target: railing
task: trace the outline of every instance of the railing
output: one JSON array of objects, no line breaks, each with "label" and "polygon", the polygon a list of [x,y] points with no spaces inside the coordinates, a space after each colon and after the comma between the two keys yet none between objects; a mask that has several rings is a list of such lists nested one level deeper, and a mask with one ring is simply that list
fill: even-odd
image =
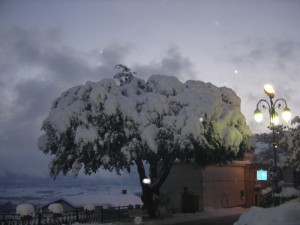
[{"label": "railing", "polygon": [[263,208],[268,208],[272,206],[273,200],[273,195],[272,191],[271,191],[267,193],[262,196],[261,205]]},{"label": "railing", "polygon": [[63,225],[70,225],[76,222],[85,223],[92,223],[90,222],[99,223],[106,223],[110,222],[119,221],[129,220],[128,210],[128,206],[121,206],[107,209],[102,208],[98,210],[92,211],[77,210],[63,213],[65,214],[41,213],[37,213],[35,217],[25,216],[27,217],[21,217],[16,214],[0,214],[0,225]]}]

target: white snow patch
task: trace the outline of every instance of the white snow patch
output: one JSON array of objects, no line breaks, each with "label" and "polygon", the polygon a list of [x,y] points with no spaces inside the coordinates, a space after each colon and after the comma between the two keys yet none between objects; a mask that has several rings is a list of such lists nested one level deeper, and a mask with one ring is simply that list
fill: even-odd
[{"label": "white snow patch", "polygon": [[48,210],[53,213],[62,214],[63,212],[63,206],[59,203],[53,203],[48,206]]},{"label": "white snow patch", "polygon": [[234,223],[234,225],[299,225],[300,217],[300,204],[299,199],[297,199],[283,204],[273,208],[266,208],[252,207],[249,211],[242,214],[237,222]]},{"label": "white snow patch", "polygon": [[85,205],[96,205],[116,207],[118,206],[139,205],[143,205],[143,204],[140,197],[135,195],[131,193],[123,194],[119,193],[103,193],[95,195],[91,194],[90,194],[71,196],[64,197],[65,200],[71,204],[77,207],[81,207]]},{"label": "white snow patch", "polygon": [[98,132],[96,127],[94,127],[78,126],[75,132],[75,141],[78,145],[82,140],[82,142],[86,142],[91,143],[95,142],[96,139],[97,141],[98,136]]},{"label": "white snow patch", "polygon": [[19,214],[21,216],[30,216],[34,217],[35,214],[33,205],[29,204],[21,204],[17,206],[16,210],[16,214]]},{"label": "white snow patch", "polygon": [[153,152],[157,152],[157,145],[155,141],[155,138],[158,132],[158,128],[155,125],[151,124],[148,126],[142,131],[141,136],[142,138]]},{"label": "white snow patch", "polygon": [[86,204],[88,205],[84,205],[84,210],[89,211],[94,211],[96,207],[95,206],[94,204]]},{"label": "white snow patch", "polygon": [[276,195],[282,197],[282,198],[286,198],[293,197],[293,196],[300,197],[300,191],[297,189],[293,187],[283,187],[281,192],[278,194]]}]

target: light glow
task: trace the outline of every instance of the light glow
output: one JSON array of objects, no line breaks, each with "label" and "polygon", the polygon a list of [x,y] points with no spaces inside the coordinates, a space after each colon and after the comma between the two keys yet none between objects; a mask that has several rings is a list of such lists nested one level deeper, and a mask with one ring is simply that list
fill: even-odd
[{"label": "light glow", "polygon": [[267,179],[267,171],[265,170],[258,170],[257,173],[257,180],[262,181],[266,181]]},{"label": "light glow", "polygon": [[144,184],[151,184],[151,182],[150,178],[144,178],[143,181]]},{"label": "light glow", "polygon": [[275,96],[275,91],[272,86],[273,85],[267,84],[265,85],[264,86],[264,90],[267,95],[272,98]]},{"label": "light glow", "polygon": [[287,124],[288,122],[291,118],[291,110],[290,109],[286,107],[286,108],[283,109],[282,113],[282,117],[284,121],[286,121]]},{"label": "light glow", "polygon": [[257,109],[256,109],[254,113],[254,117],[255,121],[259,123],[262,122],[263,118],[263,114],[261,110]]},{"label": "light glow", "polygon": [[272,120],[270,121],[272,125],[278,125],[279,123],[279,117],[277,112],[276,112],[272,114],[270,118]]}]

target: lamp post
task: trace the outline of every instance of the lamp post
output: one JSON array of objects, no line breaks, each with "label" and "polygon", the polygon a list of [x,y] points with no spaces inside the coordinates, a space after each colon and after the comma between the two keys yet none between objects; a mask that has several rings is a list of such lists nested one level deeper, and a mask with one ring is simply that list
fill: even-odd
[{"label": "lamp post", "polygon": [[274,99],[275,95],[275,92],[273,88],[270,84],[268,84],[264,86],[264,92],[268,95],[269,99],[269,101],[268,101],[264,99],[259,100],[257,104],[256,109],[254,112],[254,117],[257,122],[261,122],[263,119],[263,114],[262,110],[267,110],[269,114],[270,122],[270,128],[272,131],[272,143],[274,158],[274,178],[273,183],[274,181],[273,198],[273,202],[275,206],[279,204],[278,200],[280,200],[274,195],[279,191],[278,187],[278,183],[277,160],[277,154],[276,150],[277,146],[275,135],[275,129],[276,127],[279,123],[279,117],[277,112],[276,111],[277,109],[282,110],[282,117],[286,122],[287,124],[291,117],[291,111],[287,106],[286,100],[282,98]]}]

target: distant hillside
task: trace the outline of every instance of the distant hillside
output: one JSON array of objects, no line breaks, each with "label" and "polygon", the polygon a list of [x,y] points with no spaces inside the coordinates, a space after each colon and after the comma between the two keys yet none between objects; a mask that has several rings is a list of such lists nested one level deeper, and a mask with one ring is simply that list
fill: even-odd
[{"label": "distant hillside", "polygon": [[130,193],[134,194],[140,192],[140,187],[138,179],[135,174],[109,177],[94,177],[90,178],[86,177],[80,177],[76,178],[71,176],[59,176],[55,181],[51,178],[42,178],[9,174],[5,176],[0,177],[0,211],[8,211],[16,205],[22,203],[29,203],[35,205],[41,205],[58,198],[77,196],[92,196],[90,195],[98,196],[112,194],[120,194],[124,188]]},{"label": "distant hillside", "polygon": [[105,177],[96,177],[94,176],[90,178],[89,176],[83,177],[74,177],[70,175],[68,176],[58,176],[55,180],[49,177],[48,178],[44,178],[22,175],[12,174],[8,174],[4,176],[0,177],[0,188],[19,188],[24,187],[22,188],[33,187],[46,187],[53,188],[57,187],[62,188],[75,187],[80,187],[89,186],[87,187],[113,185],[126,184],[130,185],[131,184],[139,186],[139,182],[138,177],[134,172],[129,175],[127,174],[119,176],[114,174],[113,173],[111,178],[107,176]]}]

